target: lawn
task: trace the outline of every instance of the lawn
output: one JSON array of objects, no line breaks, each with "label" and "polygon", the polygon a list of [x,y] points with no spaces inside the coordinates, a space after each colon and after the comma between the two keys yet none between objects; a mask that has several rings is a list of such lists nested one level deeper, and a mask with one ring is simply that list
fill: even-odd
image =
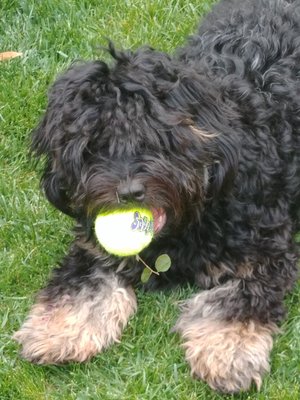
[{"label": "lawn", "polygon": [[71,239],[70,232],[71,221],[49,205],[39,191],[38,172],[27,156],[30,132],[37,122],[46,104],[47,88],[57,74],[75,60],[104,58],[108,57],[98,49],[109,36],[119,47],[134,48],[146,43],[156,48],[168,51],[183,43],[185,36],[193,31],[200,16],[210,8],[213,0],[155,0],[151,1],[133,0],[0,0],[0,51],[11,50],[23,52],[23,57],[0,63],[0,227],[0,400],[83,400],[90,399],[113,400],[148,400],[243,399],[298,400],[300,396],[300,286],[286,300],[289,311],[288,318],[283,325],[283,334],[277,337],[272,355],[272,373],[265,378],[260,394],[255,391],[234,396],[222,396],[211,391],[204,383],[192,380],[177,336],[169,333],[178,315],[177,302],[193,294],[193,288],[187,288],[170,293],[138,293],[139,311],[126,328],[122,342],[85,364],[73,364],[61,366],[34,366],[20,359],[18,353],[18,347],[11,339],[11,335],[20,325],[34,299],[34,294],[44,285],[51,270],[64,253]]}]

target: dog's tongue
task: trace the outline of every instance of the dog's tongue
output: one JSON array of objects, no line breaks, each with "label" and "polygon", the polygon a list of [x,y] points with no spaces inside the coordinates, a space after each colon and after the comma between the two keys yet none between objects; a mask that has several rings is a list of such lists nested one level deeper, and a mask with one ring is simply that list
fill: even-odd
[{"label": "dog's tongue", "polygon": [[153,213],[154,223],[154,232],[155,234],[159,233],[161,229],[162,229],[166,222],[166,216],[165,211],[161,208],[157,208],[159,209],[151,209],[152,213]]}]

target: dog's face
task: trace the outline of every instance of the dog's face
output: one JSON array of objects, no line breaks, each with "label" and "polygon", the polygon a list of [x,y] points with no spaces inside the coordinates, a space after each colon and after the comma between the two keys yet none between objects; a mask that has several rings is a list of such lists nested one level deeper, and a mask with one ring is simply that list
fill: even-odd
[{"label": "dog's face", "polygon": [[[146,50],[129,56],[122,53],[117,54],[111,50],[118,63],[112,68],[101,62],[94,62],[72,68],[55,83],[50,93],[47,111],[33,137],[33,150],[39,156],[46,155],[46,165],[42,181],[47,198],[60,210],[82,221],[86,218],[93,219],[100,208],[104,209],[123,206],[134,203],[146,205],[152,209],[156,234],[175,224],[179,224],[188,215],[198,214],[208,193],[208,186],[233,166],[220,163],[221,157],[213,143],[218,134],[195,126],[192,113],[188,109],[189,105],[180,88],[177,69],[166,55]],[[223,169],[218,171],[213,165]]]}]

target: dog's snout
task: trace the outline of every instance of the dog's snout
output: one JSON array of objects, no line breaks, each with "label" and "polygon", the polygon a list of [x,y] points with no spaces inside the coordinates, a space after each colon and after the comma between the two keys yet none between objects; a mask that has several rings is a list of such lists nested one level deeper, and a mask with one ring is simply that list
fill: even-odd
[{"label": "dog's snout", "polygon": [[119,201],[123,203],[126,203],[132,201],[142,202],[144,200],[145,196],[145,188],[143,184],[136,180],[131,180],[131,181],[124,183],[120,184],[117,191]]}]

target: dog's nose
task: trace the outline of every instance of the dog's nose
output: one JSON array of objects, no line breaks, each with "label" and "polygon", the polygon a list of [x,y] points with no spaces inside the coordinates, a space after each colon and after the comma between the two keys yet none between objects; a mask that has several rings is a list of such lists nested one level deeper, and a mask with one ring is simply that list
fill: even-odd
[{"label": "dog's nose", "polygon": [[117,190],[117,192],[118,198],[121,203],[127,203],[131,201],[134,201],[141,202],[144,200],[145,196],[145,188],[143,184],[136,180],[131,180],[131,181],[123,183],[120,184]]}]

